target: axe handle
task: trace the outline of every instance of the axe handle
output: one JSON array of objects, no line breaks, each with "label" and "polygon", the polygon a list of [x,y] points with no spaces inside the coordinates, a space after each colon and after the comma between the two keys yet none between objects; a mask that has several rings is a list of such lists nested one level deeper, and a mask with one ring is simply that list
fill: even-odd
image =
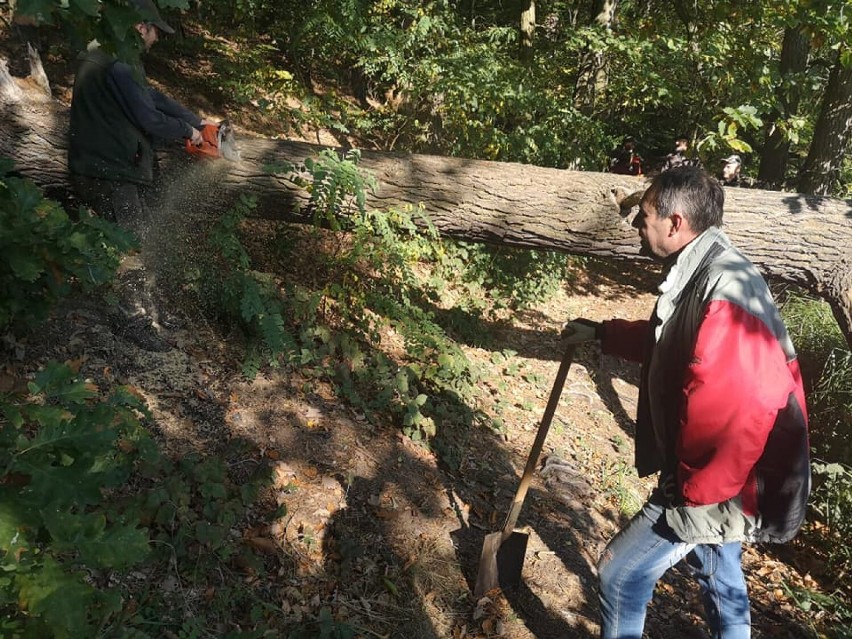
[{"label": "axe handle", "polygon": [[573,361],[576,345],[568,345],[563,355],[549,399],[534,442],[527,460],[526,466],[502,531],[502,539],[504,540],[510,536],[517,522],[521,510],[551,423],[560,399],[566,378]]}]

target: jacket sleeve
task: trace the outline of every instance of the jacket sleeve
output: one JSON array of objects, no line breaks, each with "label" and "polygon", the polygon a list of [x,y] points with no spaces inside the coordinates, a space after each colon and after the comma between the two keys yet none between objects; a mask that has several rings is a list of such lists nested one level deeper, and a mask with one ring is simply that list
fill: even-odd
[{"label": "jacket sleeve", "polygon": [[631,361],[642,362],[645,355],[650,324],[649,320],[630,321],[617,319],[602,322],[601,337],[601,348],[603,353],[620,357]]},{"label": "jacket sleeve", "polygon": [[[162,94],[139,83],[135,78],[131,66],[117,61],[111,68],[108,81],[114,94],[129,118],[145,133],[150,136],[165,139],[191,138],[193,122],[177,116],[175,111],[170,112],[159,109],[156,102]],[[197,117],[184,109],[189,115],[200,122]]]},{"label": "jacket sleeve", "polygon": [[165,114],[179,119],[189,124],[197,129],[201,127],[201,118],[191,111],[173,99],[150,86],[148,90],[157,109]]},{"label": "jacket sleeve", "polygon": [[797,388],[780,344],[767,325],[735,303],[727,301],[713,301],[707,307],[698,331],[691,359],[686,371],[683,389],[683,406],[676,448],[681,494],[687,506],[715,504],[739,495],[763,450],[778,413],[786,404],[790,393]]}]

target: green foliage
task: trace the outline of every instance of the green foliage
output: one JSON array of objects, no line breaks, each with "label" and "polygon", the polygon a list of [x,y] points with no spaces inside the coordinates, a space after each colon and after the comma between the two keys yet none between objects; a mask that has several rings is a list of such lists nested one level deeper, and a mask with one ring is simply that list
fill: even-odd
[{"label": "green foliage", "polygon": [[828,594],[799,586],[782,583],[785,592],[795,605],[818,621],[810,623],[815,636],[830,639],[852,639],[852,607],[848,601],[847,594],[839,590]]},{"label": "green foliage", "polygon": [[[211,636],[212,628],[259,628],[256,634],[240,632],[233,637],[260,637],[266,627],[266,615],[257,610],[276,608],[243,584],[242,571],[262,572],[264,562],[234,533],[243,523],[262,486],[269,483],[268,471],[262,464],[253,475],[235,478],[223,459],[188,453],[175,462],[162,455],[139,419],[150,416],[142,403],[121,388],[100,400],[96,388],[78,378],[67,366],[51,363],[29,385],[30,395],[0,395],[0,605],[3,637],[62,637],[73,639],[108,637]],[[208,592],[204,615],[192,610],[193,619],[188,621],[187,592]],[[222,449],[219,454],[245,456],[248,451]]]},{"label": "green foliage", "polygon": [[[444,332],[430,309],[436,294],[417,271],[420,264],[440,261],[446,254],[434,228],[414,209],[383,212],[366,209],[366,191],[375,181],[359,172],[357,152],[338,157],[329,150],[299,167],[283,167],[289,179],[305,188],[315,223],[312,231],[279,236],[281,261],[287,263],[290,255],[310,255],[313,262],[290,277],[254,271],[251,259],[240,238],[240,224],[254,203],[246,198],[218,222],[209,238],[208,260],[195,284],[211,312],[241,327],[249,342],[246,373],[253,376],[264,363],[277,365],[282,360],[302,367],[303,373],[332,380],[341,395],[373,421],[395,418],[408,437],[426,443],[439,442],[448,456],[456,457],[476,416],[469,407],[477,374],[459,347]],[[388,332],[402,340],[400,345],[386,343]]]},{"label": "green foliage", "polygon": [[710,133],[699,142],[698,148],[730,150],[741,153],[748,153],[753,150],[750,144],[740,137],[740,132],[751,129],[758,130],[764,124],[757,115],[757,111],[755,107],[748,105],[743,105],[737,108],[726,107],[722,110],[725,116],[718,121],[717,131]]},{"label": "green foliage", "polygon": [[366,207],[367,190],[375,190],[377,183],[374,177],[364,175],[356,168],[361,156],[359,150],[351,149],[341,156],[331,149],[319,151],[317,159],[307,158],[301,166],[291,168],[290,180],[307,191],[309,195],[308,209],[312,215],[314,225],[327,227],[335,231],[352,228],[358,221],[350,221],[354,212],[359,213],[362,223],[367,214]]},{"label": "green foliage", "polygon": [[3,474],[0,483],[0,565],[3,576],[0,580],[0,603],[10,636],[94,637],[97,626],[119,613],[122,601],[118,592],[95,586],[90,574],[125,569],[148,555],[148,539],[138,520],[127,516],[114,492],[128,480],[134,461],[155,455],[155,448],[137,419],[143,407],[132,395],[119,390],[104,401],[96,401],[96,389],[76,378],[68,366],[49,364],[29,386],[30,397],[0,395],[0,464]]},{"label": "green foliage", "polygon": [[[162,628],[170,629],[182,637],[221,636],[222,628],[243,628],[245,634],[227,635],[237,637],[261,637],[267,626],[267,610],[276,610],[263,596],[244,584],[245,574],[260,575],[265,573],[264,562],[236,532],[242,530],[250,507],[257,511],[255,503],[262,488],[269,484],[268,469],[261,464],[250,476],[236,476],[225,460],[234,455],[244,459],[252,453],[244,443],[235,440],[220,448],[215,455],[185,454],[175,461],[161,454],[140,468],[136,479],[139,490],[127,499],[128,511],[148,524],[151,548],[150,557],[143,572],[147,580],[141,585],[125,576],[119,582],[144,598],[144,604],[125,617],[123,626],[151,632],[151,636],[163,636]],[[188,592],[205,593],[204,614],[199,614]],[[286,515],[286,510],[270,513],[272,519]]]},{"label": "green foliage", "polygon": [[[137,59],[142,49],[142,42],[133,26],[145,19],[132,3],[120,0],[77,0],[73,2],[66,0],[18,0],[15,8],[17,13],[33,20],[38,24],[63,24],[73,40],[74,48],[81,49],[91,40],[96,39],[104,49],[124,59],[130,60]],[[162,9],[174,8],[187,9],[189,4],[187,0],[162,0],[158,3]]]},{"label": "green foliage", "polygon": [[810,436],[815,460],[812,464],[814,487],[810,502],[814,518],[819,523],[805,530],[808,542],[824,554],[834,574],[847,574],[852,568],[852,554],[846,541],[852,533],[850,513],[852,513],[852,475],[850,471],[852,422],[852,355],[827,303],[796,291],[786,291],[783,297],[782,314],[798,351],[806,387],[810,428]]},{"label": "green foliage", "polygon": [[[350,228],[351,237],[318,261],[313,278],[303,278],[302,298],[319,301],[334,312],[333,317],[302,315],[302,362],[321,366],[347,399],[372,419],[385,412],[399,418],[404,432],[415,440],[429,442],[441,434],[463,437],[473,418],[464,400],[470,399],[476,374],[460,349],[449,339],[424,306],[430,292],[413,267],[423,260],[437,259],[437,231],[411,210],[371,211],[365,209],[365,191],[374,181],[358,176],[356,153],[332,160],[327,153],[316,162],[306,163],[305,169],[312,179],[304,185],[310,193],[316,221],[333,229]],[[390,329],[404,340],[404,360],[387,352],[381,329]],[[305,180],[304,170],[295,179]],[[449,452],[458,443],[446,445]],[[351,215],[354,205],[359,215]]]},{"label": "green foliage", "polygon": [[237,204],[223,215],[211,231],[207,240],[208,248],[194,284],[198,290],[201,301],[212,315],[241,329],[246,337],[248,346],[244,369],[245,376],[253,378],[263,363],[277,367],[282,357],[286,358],[297,351],[296,343],[284,320],[285,309],[277,283],[271,276],[252,270],[250,257],[237,236],[238,227],[256,204],[253,198],[242,196]]},{"label": "green foliage", "polygon": [[120,254],[131,248],[133,239],[113,224],[91,216],[84,210],[80,210],[80,222],[73,222],[58,203],[44,198],[41,190],[30,181],[7,175],[11,165],[4,161],[0,166],[0,332],[9,328],[19,329],[44,320],[57,302],[66,297],[75,289],[91,290],[111,280],[118,265]]},{"label": "green foliage", "polygon": [[818,457],[830,460],[852,460],[852,378],[852,355],[827,303],[796,291],[787,291],[782,302],[782,313],[798,352],[805,382],[810,421],[811,440]]},{"label": "green foliage", "polygon": [[568,276],[569,257],[561,253],[489,246],[480,244],[458,243],[454,245],[448,245],[446,258],[442,260],[438,274],[449,281],[457,280],[478,289],[469,296],[474,299],[491,299],[493,309],[510,308],[514,310],[526,308],[545,300],[556,292]]},{"label": "green foliage", "polygon": [[829,463],[815,461],[812,466],[815,482],[815,487],[811,500],[811,505],[826,528],[825,534],[831,545],[828,550],[830,567],[844,575],[852,565],[852,549],[845,542],[852,534],[852,519],[849,515],[852,511],[852,467],[837,462]]}]

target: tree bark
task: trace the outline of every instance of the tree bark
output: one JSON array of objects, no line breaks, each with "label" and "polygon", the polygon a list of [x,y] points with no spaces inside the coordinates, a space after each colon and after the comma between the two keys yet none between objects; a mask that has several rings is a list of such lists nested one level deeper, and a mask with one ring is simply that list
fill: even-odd
[{"label": "tree bark", "polygon": [[852,135],[852,66],[843,66],[839,53],[830,74],[828,84],[823,99],[820,115],[815,126],[814,133],[807,158],[800,172],[799,187],[800,192],[822,195],[828,195],[837,182],[840,169]]},{"label": "tree bark", "polygon": [[[379,186],[366,203],[373,208],[419,206],[441,234],[463,240],[624,260],[639,260],[637,232],[629,225],[646,182],[641,178],[604,173],[570,171],[517,164],[422,155],[364,152],[360,166],[376,176]],[[852,347],[852,201],[780,192],[730,188],[726,190],[725,230],[738,247],[770,278],[806,287],[828,301],[843,332]],[[257,197],[256,216],[294,222],[308,221],[307,194],[284,175],[270,174],[263,167],[284,161],[297,164],[315,155],[324,147],[298,142],[243,137],[240,141],[242,160],[236,164],[223,160],[195,161],[177,147],[163,156],[172,185],[172,206],[186,214],[218,214],[243,194]],[[10,99],[0,86],[0,156],[13,157],[20,172],[42,186],[51,197],[65,201],[70,190],[66,162],[67,108],[50,98],[24,99],[25,91]]]},{"label": "tree bark", "polygon": [[533,58],[533,52],[536,17],[536,13],[535,0],[522,0],[521,4],[520,23],[520,58],[525,62],[531,62]]},{"label": "tree bark", "polygon": [[[607,85],[606,61],[602,52],[595,51],[589,46],[580,60],[578,77],[575,85],[574,100],[575,107],[582,113],[588,115],[593,113],[596,105],[606,89]],[[606,32],[611,31],[618,0],[592,0],[592,17],[591,26],[599,28]]]},{"label": "tree bark", "polygon": [[799,28],[789,27],[785,30],[779,65],[780,82],[776,90],[776,97],[778,101],[778,108],[768,120],[766,130],[766,141],[762,152],[758,176],[758,181],[772,188],[778,188],[784,183],[789,155],[790,142],[782,129],[778,124],[779,120],[785,120],[797,113],[801,95],[801,82],[789,82],[806,69],[809,50],[809,40]]}]

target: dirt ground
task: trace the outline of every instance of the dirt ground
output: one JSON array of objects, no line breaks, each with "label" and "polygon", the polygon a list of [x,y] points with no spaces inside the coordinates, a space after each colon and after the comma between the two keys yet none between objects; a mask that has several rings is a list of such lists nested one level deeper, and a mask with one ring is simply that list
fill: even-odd
[{"label": "dirt ground", "polygon": [[[148,353],[112,335],[96,305],[80,299],[67,304],[39,336],[19,345],[19,354],[29,367],[48,358],[81,362],[80,374],[99,382],[129,384],[145,398],[153,412],[158,437],[175,456],[193,450],[216,455],[230,439],[252,442],[251,462],[270,464],[274,478],[267,498],[287,506],[285,518],[253,523],[249,542],[281,560],[283,609],[306,615],[305,592],[312,593],[376,635],[407,638],[505,637],[511,639],[597,636],[596,561],[605,543],[648,494],[653,482],[637,478],[630,466],[639,369],[585,347],[579,350],[568,376],[543,454],[518,524],[529,534],[521,586],[475,601],[471,594],[484,534],[500,529],[521,474],[559,364],[558,331],[567,317],[645,317],[653,307],[655,270],[589,262],[576,281],[543,306],[515,315],[507,324],[480,327],[494,336],[490,349],[463,346],[469,358],[484,370],[478,409],[503,420],[501,432],[482,426],[471,430],[465,453],[453,470],[390,425],[374,426],[335,397],[325,383],[304,377],[296,369],[269,370],[250,382],[241,376],[235,342],[190,313],[191,323],[166,334],[174,349],[165,353]],[[805,562],[793,544],[779,557],[776,548],[747,548],[744,561],[753,601],[754,637],[811,637],[804,615],[784,595],[779,582],[802,582]],[[647,621],[647,638],[705,637],[698,590],[684,570],[676,569],[659,585]]]}]

